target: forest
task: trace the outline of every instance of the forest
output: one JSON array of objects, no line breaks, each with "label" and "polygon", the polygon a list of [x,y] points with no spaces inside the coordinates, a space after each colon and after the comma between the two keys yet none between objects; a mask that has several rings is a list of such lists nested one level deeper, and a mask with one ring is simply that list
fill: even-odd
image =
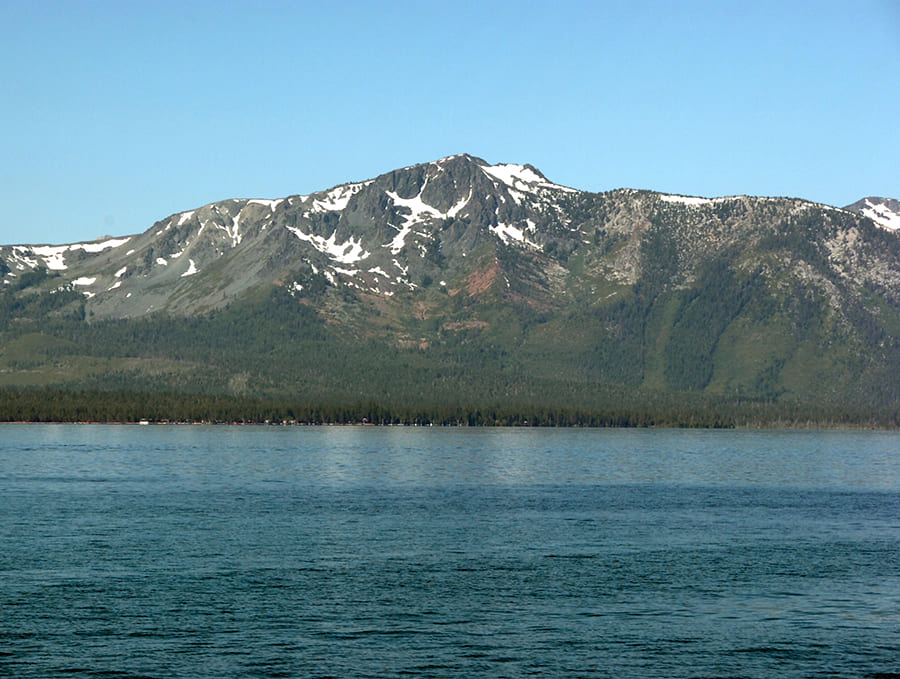
[{"label": "forest", "polygon": [[8,389],[0,389],[0,422],[21,422],[202,424],[337,425],[428,426],[609,427],[738,428],[774,427],[863,428],[895,428],[900,426],[900,410],[874,412],[867,409],[831,409],[768,403],[711,403],[696,399],[636,403],[597,409],[557,408],[534,405],[529,407],[487,406],[383,406],[373,401],[352,403],[305,403],[283,399],[271,400],[225,395],[88,390],[74,391],[55,389]]}]

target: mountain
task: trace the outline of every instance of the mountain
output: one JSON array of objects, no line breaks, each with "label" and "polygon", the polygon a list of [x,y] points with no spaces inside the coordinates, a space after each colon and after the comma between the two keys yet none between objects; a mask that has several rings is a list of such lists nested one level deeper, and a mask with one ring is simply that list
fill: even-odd
[{"label": "mountain", "polygon": [[249,290],[277,282],[300,294],[308,279],[322,276],[326,283],[385,296],[418,288],[424,275],[444,252],[465,255],[493,239],[537,249],[566,218],[561,198],[578,194],[574,190],[554,185],[530,166],[490,165],[469,156],[458,156],[385,174],[373,180],[343,185],[320,193],[277,200],[228,200],[168,217],[138,236],[62,246],[13,246],[0,248],[0,259],[6,263],[5,283],[13,283],[20,272],[44,269],[58,275],[58,287],[78,290],[88,298],[87,309],[91,317],[133,317],[160,310],[188,315],[220,306]]},{"label": "mountain", "polygon": [[869,198],[842,209],[797,199],[741,196],[701,198],[625,189],[594,194],[555,184],[531,165],[497,164],[461,154],[315,193],[272,200],[228,200],[169,216],[138,235],[67,245],[0,246],[0,385],[235,395],[331,404],[370,401],[401,408],[460,404],[528,408],[681,407],[702,409],[763,404],[779,412],[857,413],[893,413],[900,401],[900,238],[895,231],[898,201]]}]

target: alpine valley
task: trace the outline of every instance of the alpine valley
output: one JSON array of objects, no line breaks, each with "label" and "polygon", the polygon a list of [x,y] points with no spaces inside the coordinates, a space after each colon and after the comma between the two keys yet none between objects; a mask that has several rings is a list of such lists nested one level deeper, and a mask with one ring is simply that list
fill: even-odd
[{"label": "alpine valley", "polygon": [[307,195],[271,200],[228,199],[162,219],[142,234],[67,245],[9,245],[0,247],[0,419],[298,419],[306,421],[377,421],[629,424],[763,424],[804,422],[897,425],[900,405],[900,202],[871,196],[842,209],[794,198],[736,196],[707,199],[628,189],[591,193],[554,184],[531,165],[492,164],[460,154]]}]

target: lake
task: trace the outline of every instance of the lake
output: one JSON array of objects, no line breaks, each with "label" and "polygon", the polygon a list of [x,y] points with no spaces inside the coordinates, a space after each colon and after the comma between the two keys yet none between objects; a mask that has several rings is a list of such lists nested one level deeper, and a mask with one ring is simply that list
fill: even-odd
[{"label": "lake", "polygon": [[900,434],[892,432],[177,426],[0,425],[0,674],[25,677],[474,677],[900,677]]}]

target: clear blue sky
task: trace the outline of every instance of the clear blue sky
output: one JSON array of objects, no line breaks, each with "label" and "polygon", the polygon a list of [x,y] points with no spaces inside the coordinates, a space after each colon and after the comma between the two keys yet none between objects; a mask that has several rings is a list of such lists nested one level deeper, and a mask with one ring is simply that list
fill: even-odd
[{"label": "clear blue sky", "polygon": [[628,187],[704,196],[740,194],[797,196],[840,206],[870,194],[900,198],[900,4],[897,0],[736,2],[482,2],[417,0],[413,2],[163,2],[4,0],[0,5],[0,202],[0,243],[65,243],[141,232],[169,214],[230,197],[271,198],[310,192],[463,151],[493,162],[532,163],[557,183],[594,191]]}]

